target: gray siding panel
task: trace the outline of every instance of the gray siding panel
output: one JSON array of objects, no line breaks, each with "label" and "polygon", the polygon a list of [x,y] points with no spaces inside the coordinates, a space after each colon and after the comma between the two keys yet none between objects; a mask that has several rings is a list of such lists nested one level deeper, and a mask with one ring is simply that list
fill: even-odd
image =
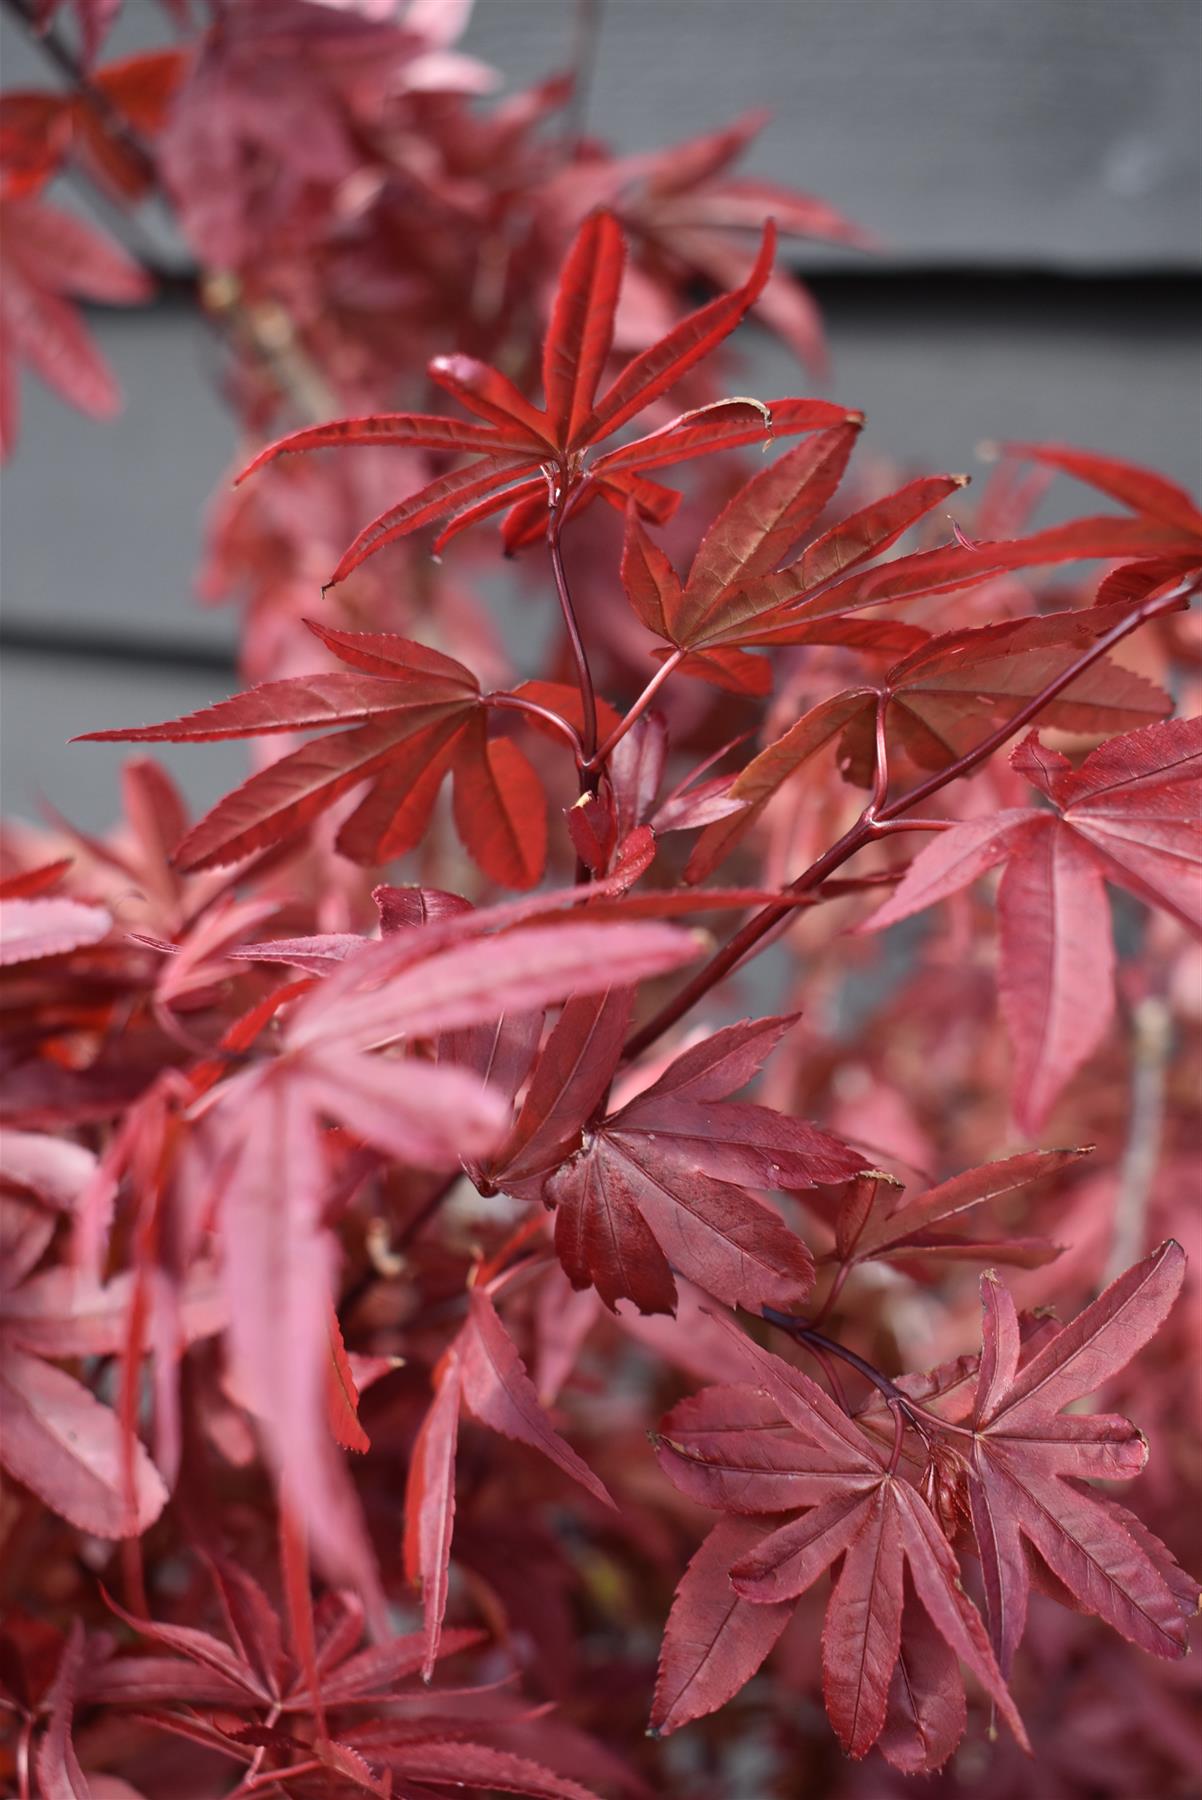
[{"label": "gray siding panel", "polygon": [[[600,0],[601,27],[589,115],[598,132],[625,151],[651,148],[723,123],[746,109],[770,106],[776,117],[748,162],[749,169],[819,193],[881,236],[887,263],[908,268],[933,262],[1087,270],[1199,266],[1202,181],[1198,119],[1202,98],[1202,10],[1194,0]],[[495,65],[510,85],[523,85],[565,65],[570,60],[577,0],[478,0],[463,47]],[[0,23],[4,86],[54,85],[41,59],[6,14]],[[162,40],[166,30],[159,0],[128,0],[111,42],[115,55]],[[847,264],[847,254],[813,251],[812,265]]]},{"label": "gray siding panel", "polygon": [[[647,148],[718,124],[747,109],[768,105],[776,116],[753,156],[755,171],[816,191],[885,239],[887,261],[902,267],[938,262],[1104,269],[1154,265],[1197,266],[1200,250],[1199,104],[1202,99],[1202,10],[1191,0],[805,0],[602,0],[602,25],[589,113],[599,132],[625,149]],[[570,56],[573,7],[568,0],[479,0],[464,44],[517,79],[532,79]]]}]

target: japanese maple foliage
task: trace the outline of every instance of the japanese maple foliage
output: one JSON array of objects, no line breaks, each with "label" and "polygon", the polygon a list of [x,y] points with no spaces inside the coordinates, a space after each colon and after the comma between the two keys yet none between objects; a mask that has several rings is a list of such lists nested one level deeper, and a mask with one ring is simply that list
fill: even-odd
[{"label": "japanese maple foliage", "polygon": [[[774,328],[812,370],[823,364],[813,301],[777,260],[777,232],[866,246],[869,235],[818,199],[731,173],[759,120],[625,158],[579,132],[569,77],[496,99],[492,73],[454,48],[465,7],[238,0],[180,24],[179,45],[98,67],[114,5],[18,6],[74,85],[2,102],[4,445],[13,440],[15,356],[89,413],[117,396],[67,295],[137,303],[149,273],[44,196],[66,169],[127,208],[153,196],[186,241],[246,447],[236,489],[212,510],[200,592],[244,603],[242,690],[157,725],[81,719],[85,740],[250,744],[248,778],[195,821],[167,772],[141,752],[122,773],[123,822],[101,838],[60,817],[5,827],[0,862],[5,1080],[0,1148],[0,1336],[5,1784],[25,1800],[272,1794],[620,1796],[761,1794],[892,1795],[920,1772],[944,1795],[1188,1793],[1200,1696],[1186,1651],[1199,1506],[1196,1108],[1201,1065],[1202,723],[1195,716],[1202,512],[1164,476],[1067,445],[1013,444],[974,511],[961,472],[856,473],[865,415],[820,397],[733,394],[722,347],[745,319]],[[478,573],[504,552],[537,629],[510,644]],[[1053,477],[1091,486],[1109,509],[1041,528],[1033,508]]]}]

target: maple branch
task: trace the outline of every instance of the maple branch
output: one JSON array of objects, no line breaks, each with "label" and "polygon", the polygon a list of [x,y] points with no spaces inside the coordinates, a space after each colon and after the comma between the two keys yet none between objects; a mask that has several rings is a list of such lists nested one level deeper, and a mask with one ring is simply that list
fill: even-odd
[{"label": "maple branch", "polygon": [[876,821],[876,833],[877,837],[908,831],[924,831],[939,832],[951,829],[955,822],[954,820],[921,817],[916,819],[907,818],[882,820],[878,817]]},{"label": "maple branch", "polygon": [[[897,829],[895,820],[955,780],[971,772],[1033,720],[1050,703],[1117,644],[1148,621],[1177,609],[1190,587],[1180,582],[1169,592],[1145,600],[1090,646],[1035,696],[973,748],[873,814],[871,801],[851,827],[785,890],[792,897],[810,892],[857,852],[890,829]],[[788,916],[792,908],[774,901],[746,922],[683,987],[628,1042],[625,1053],[627,1060],[641,1054],[718,984]]]},{"label": "maple branch", "polygon": [[892,1403],[909,1408],[913,1403],[904,1392],[878,1369],[855,1352],[818,1330],[803,1319],[765,1307],[761,1315],[766,1321],[789,1335],[793,1340],[811,1351],[819,1360],[827,1356],[836,1357],[854,1369]]},{"label": "maple branch", "polygon": [[[148,187],[158,186],[157,170],[151,146],[109,97],[91,79],[85,67],[53,28],[39,29],[34,0],[2,0],[6,8],[17,19],[40,53],[50,62],[104,130],[135,166],[138,175]],[[74,159],[67,159],[61,169],[65,179],[87,197],[127,252],[157,284],[186,288],[190,294],[195,288],[195,273],[162,264],[157,247],[136,219]]]},{"label": "maple branch", "polygon": [[230,273],[206,276],[200,285],[204,314],[242,343],[260,361],[282,397],[290,402],[296,415],[306,421],[318,422],[337,411],[337,397],[304,349],[298,337],[294,318],[280,302],[270,299],[247,305],[238,278]]},{"label": "maple branch", "polygon": [[463,1167],[457,1167],[442,1181],[407,1221],[395,1238],[391,1247],[394,1255],[402,1255],[419,1235],[425,1226],[450,1196],[464,1176]]},{"label": "maple branch", "polygon": [[596,702],[590,667],[571,598],[563,562],[560,539],[562,516],[558,503],[551,502],[547,529],[547,542],[559,601],[575,666],[583,713],[583,728],[581,739],[584,761],[581,772],[582,792],[591,792],[587,775],[597,748],[597,727]]},{"label": "maple branch", "polygon": [[88,108],[94,113],[108,135],[120,144],[138,166],[140,175],[149,185],[158,181],[154,155],[147,143],[106,93],[92,82],[82,63],[63,41],[54,27],[39,29],[35,0],[5,0],[6,9],[16,17],[42,53],[55,67]]},{"label": "maple branch", "polygon": [[939,771],[881,810],[880,820],[887,821],[921,803],[950,782],[970,772],[1036,718],[1040,712],[1111,649],[1140,626],[1179,607],[1184,596],[1191,591],[1187,583],[1177,583],[1170,592],[1148,599],[1096,640],[1067,668],[977,746],[959,758],[945,770]]},{"label": "maple branch", "polygon": [[[777,924],[789,917],[795,907],[786,899],[769,904],[744,924],[684,986],[628,1041],[624,1053],[627,1061],[642,1053],[731,972]],[[784,892],[793,898],[810,893],[875,836],[873,824],[862,816]]]},{"label": "maple branch", "polygon": [[1135,1006],[1133,1021],[1133,1063],[1129,1130],[1120,1168],[1111,1246],[1102,1283],[1107,1286],[1138,1258],[1142,1250],[1146,1210],[1159,1158],[1163,1129],[1166,1077],[1172,1041],[1172,1022],[1169,1010],[1161,998],[1149,995]]},{"label": "maple branch", "polygon": [[[458,1167],[436,1186],[431,1193],[416,1209],[387,1248],[388,1257],[396,1261],[398,1272],[404,1261],[406,1252],[448,1198],[464,1175],[463,1167]],[[381,1279],[391,1279],[391,1272],[374,1258],[351,1284],[338,1303],[337,1312],[340,1323],[348,1325],[360,1303]]]},{"label": "maple branch", "polygon": [[677,648],[661,665],[606,741],[590,760],[590,768],[603,769],[613,751],[645,711],[659,689],[679,666],[687,653]]},{"label": "maple branch", "polygon": [[[316,422],[337,411],[336,398],[301,347],[293,318],[279,301],[270,300],[248,307],[236,276],[187,276],[188,291],[197,289],[203,317],[258,357],[284,399],[290,402],[299,417]],[[111,99],[93,80],[75,53],[62,40],[55,28],[39,29],[34,0],[2,0],[43,53],[65,79],[79,100],[92,112],[107,135],[130,157],[147,188],[163,192],[154,150]],[[180,281],[174,270],[165,269],[128,210],[113,205],[106,190],[73,163],[66,170],[108,216],[124,246],[148,274],[162,284]]]}]

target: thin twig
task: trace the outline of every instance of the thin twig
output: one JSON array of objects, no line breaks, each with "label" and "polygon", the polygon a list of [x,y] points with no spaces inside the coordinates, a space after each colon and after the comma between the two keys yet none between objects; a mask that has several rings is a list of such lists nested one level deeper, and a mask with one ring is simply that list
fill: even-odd
[{"label": "thin twig", "polygon": [[4,0],[7,10],[17,18],[43,55],[51,62],[78,96],[96,116],[108,135],[124,149],[138,166],[139,174],[149,186],[157,182],[157,166],[153,152],[147,142],[105,92],[94,84],[78,57],[64,42],[54,27],[40,29],[37,20],[37,9],[32,0]]},{"label": "thin twig", "polygon": [[1133,1017],[1133,1061],[1130,1116],[1127,1139],[1120,1167],[1111,1246],[1102,1285],[1108,1284],[1135,1262],[1143,1252],[1147,1209],[1159,1160],[1164,1117],[1166,1078],[1172,1041],[1172,1017],[1162,998],[1150,995],[1136,1005]]},{"label": "thin twig", "polygon": [[854,1369],[888,1400],[909,1405],[909,1397],[878,1369],[855,1352],[811,1326],[805,1319],[786,1314],[772,1308],[762,1308],[762,1317],[769,1323],[782,1330],[796,1342],[817,1354],[836,1357]]},{"label": "thin twig", "polygon": [[[969,773],[1036,718],[1042,710],[1124,638],[1149,621],[1176,609],[1189,589],[1183,585],[1145,601],[1094,642],[1010,718],[953,763],[886,804],[872,817],[870,804],[848,831],[789,886],[790,895],[809,893],[839,867],[893,825],[896,820],[953,781]],[[643,1052],[718,984],[788,915],[789,907],[773,902],[747,922],[626,1044],[627,1060]]]},{"label": "thin twig", "polygon": [[590,768],[603,769],[613,751],[645,711],[658,691],[680,665],[687,653],[677,648],[664,661],[606,741],[590,760]]},{"label": "thin twig", "polygon": [[769,1323],[784,1331],[796,1342],[813,1353],[836,1357],[851,1367],[881,1393],[891,1409],[900,1409],[925,1439],[928,1427],[963,1437],[976,1435],[968,1428],[948,1421],[916,1401],[872,1364],[844,1345],[815,1328],[804,1319],[763,1307],[761,1316]]},{"label": "thin twig", "polygon": [[484,696],[484,706],[491,708],[515,710],[540,719],[567,739],[572,748],[577,767],[582,768],[585,762],[584,752],[579,735],[569,721],[550,709],[519,695],[506,692],[496,692]]},{"label": "thin twig", "polygon": [[597,722],[595,693],[589,664],[573,605],[564,567],[560,539],[562,514],[557,504],[552,502],[547,529],[547,543],[559,601],[575,667],[582,708],[583,726],[581,741],[586,768],[581,770],[582,792],[591,792],[591,784],[586,771],[596,753],[597,745]]},{"label": "thin twig", "polygon": [[[275,300],[247,307],[235,276],[197,280],[203,316],[235,342],[255,355],[301,420],[317,422],[339,411],[334,394],[302,348],[292,316]],[[54,29],[39,30],[33,0],[2,0],[46,57],[66,80],[76,98],[91,111],[107,135],[130,157],[148,190],[163,194],[154,149],[103,89],[97,86],[80,60]],[[177,278],[161,268],[152,250],[131,247],[127,240],[126,246],[150,275],[163,282]],[[89,194],[109,212],[114,212],[105,189],[93,181],[85,182]],[[125,211],[119,212],[120,228],[126,239],[138,232],[137,222]],[[82,173],[76,166],[68,171],[77,177]]]}]

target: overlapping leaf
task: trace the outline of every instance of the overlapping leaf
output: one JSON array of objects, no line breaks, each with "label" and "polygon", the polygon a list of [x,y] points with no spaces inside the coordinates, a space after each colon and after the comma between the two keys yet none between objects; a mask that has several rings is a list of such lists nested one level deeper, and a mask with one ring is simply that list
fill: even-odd
[{"label": "overlapping leaf", "polygon": [[1178,547],[1164,551],[1157,562],[1172,562],[1167,572],[1153,571],[1153,586],[1170,574],[1185,574],[1202,566],[1202,514],[1195,499],[1174,481],[1136,464],[1069,445],[1030,445],[1026,443],[1010,443],[1002,446],[1008,455],[1060,470],[1119,501],[1134,513],[1180,536]]},{"label": "overlapping leaf", "polygon": [[[755,632],[727,634],[726,625],[767,581],[784,579],[773,574],[812,528],[837,489],[864,419],[848,412],[744,484],[710,526],[697,551],[685,584],[643,527],[633,507],[629,515],[622,575],[629,600],[645,626],[676,647],[694,653],[684,666],[703,674],[707,656],[732,655],[739,644],[760,642]],[[964,483],[965,477],[940,475],[921,480],[835,525],[812,543],[790,570],[803,569],[806,588],[819,588],[844,570],[885,551],[912,524]],[[862,627],[834,622],[812,627],[808,641],[855,642],[865,637]],[[923,639],[903,625],[881,626],[876,641],[881,651],[895,653]]]},{"label": "overlapping leaf", "polygon": [[177,861],[185,870],[217,867],[294,836],[351,788],[369,781],[368,793],[340,828],[337,847],[355,862],[384,863],[412,849],[423,838],[443,778],[454,770],[454,819],[462,840],[485,874],[503,885],[524,889],[535,885],[542,875],[546,851],[546,811],[541,785],[526,756],[513,741],[488,739],[480,687],[469,670],[451,658],[400,637],[313,628],[325,645],[355,672],[293,677],[262,685],[189,715],[157,725],[84,734],[90,741],[214,741],[325,727],[341,728],[288,753],[228,795],[188,832],[176,850]]},{"label": "overlapping leaf", "polygon": [[1162,1324],[1181,1286],[1185,1260],[1181,1247],[1171,1240],[1119,1278],[1090,1306],[1019,1365],[1019,1323],[1011,1295],[990,1274],[982,1278],[983,1350],[970,1426],[973,1433],[968,1478],[973,1526],[982,1561],[993,1645],[1003,1670],[1008,1671],[1023,1633],[1031,1575],[1024,1540],[1084,1609],[1096,1613],[1133,1642],[1159,1656],[1182,1656],[1186,1648],[1185,1620],[1198,1610],[1199,1590],[1140,1521],[1086,1485],[1093,1480],[1128,1480],[1143,1468],[1149,1449],[1141,1433],[1124,1418],[1064,1411],[1100,1387],[1130,1360]]},{"label": "overlapping leaf", "polygon": [[[753,1189],[799,1190],[850,1175],[861,1162],[855,1153],[816,1127],[756,1104],[727,1100],[758,1068],[790,1021],[769,1019],[729,1027],[680,1055],[653,1085],[621,1108],[601,1118],[575,1118],[578,1147],[543,1183],[544,1198],[556,1208],[555,1244],[573,1287],[594,1286],[609,1307],[627,1297],[643,1312],[672,1311],[676,1303],[673,1269],[732,1305],[788,1304],[809,1290],[814,1276],[810,1252]],[[556,1118],[554,1155],[563,1160],[568,1136]],[[620,1049],[615,1031],[606,1058],[611,1072]]]},{"label": "overlapping leaf", "polygon": [[[463,1785],[464,1779],[548,1800],[593,1800],[586,1789],[535,1760],[490,1743],[489,1689],[473,1687],[419,1692],[410,1684],[428,1655],[422,1634],[390,1635],[363,1648],[364,1609],[349,1592],[329,1592],[312,1612],[310,1653],[297,1644],[296,1621],[286,1644],[269,1597],[244,1570],[220,1560],[211,1565],[229,1640],[202,1629],[132,1616],[110,1601],[114,1611],[150,1648],[150,1653],[93,1656],[85,1667],[77,1656],[58,1688],[71,1700],[137,1707],[142,1724],[208,1749],[266,1776],[285,1770],[290,1791],[311,1792],[359,1790],[382,1796],[391,1792],[390,1773],[427,1791]],[[453,1656],[480,1641],[478,1632],[454,1629],[443,1634],[437,1657]],[[70,1707],[59,1705],[66,1718],[58,1753],[78,1770],[70,1742]],[[496,1723],[507,1723],[507,1712],[498,1705]]]},{"label": "overlapping leaf", "polygon": [[499,371],[464,355],[435,357],[429,376],[475,418],[470,422],[410,412],[341,420],[292,434],[261,451],[239,479],[280,455],[330,446],[391,445],[474,455],[475,461],[436,478],[367,526],[342,557],[331,579],[340,582],[374,551],[450,514],[439,545],[464,527],[505,508],[512,509],[506,540],[510,547],[542,535],[550,503],[599,495],[623,510],[630,502],[650,517],[666,518],[679,496],[648,480],[639,470],[814,427],[844,415],[827,402],[787,401],[765,405],[738,400],[686,415],[645,439],[584,464],[584,455],[651,405],[730,334],[758,298],[770,274],[776,234],[769,224],[752,270],[740,286],[703,306],[634,358],[602,392],[601,383],[609,355],[626,246],[613,215],[600,211],[585,220],[561,271],[543,356],[544,406],[538,409]]},{"label": "overlapping leaf", "polygon": [[558,1434],[540,1402],[524,1364],[487,1291],[478,1287],[471,1295],[467,1321],[443,1355],[435,1375],[435,1397],[420,1428],[410,1465],[406,1502],[405,1559],[407,1576],[421,1588],[424,1614],[423,1674],[428,1681],[440,1650],[447,1599],[455,1504],[455,1463],[461,1405],[490,1429],[537,1450],[606,1507],[614,1505],[603,1484]]},{"label": "overlapping leaf", "polygon": [[1090,754],[1075,772],[1065,757],[1045,749],[1034,734],[1014,754],[1015,765],[1048,797],[1055,811],[1014,809],[953,825],[920,852],[892,896],[864,928],[878,929],[946,898],[1001,863],[1006,865],[998,896],[1002,1004],[1015,1054],[1015,1111],[1025,1129],[1038,1130],[1066,1082],[1096,1047],[1108,1025],[1113,1005],[1113,952],[1102,886],[1107,880],[1168,911],[1196,932],[1202,925],[1202,720],[1171,720],[1114,738]]},{"label": "overlapping leaf", "polygon": [[[102,1537],[132,1536],[148,1528],[168,1499],[164,1480],[142,1443],[80,1379],[55,1365],[58,1360],[126,1353],[129,1314],[135,1298],[133,1277],[121,1274],[104,1284],[66,1266],[36,1269],[53,1233],[56,1213],[70,1209],[95,1175],[94,1160],[80,1147],[16,1131],[0,1135],[0,1245],[3,1289],[0,1293],[0,1411],[3,1415],[0,1458],[10,1474],[78,1528]],[[224,1323],[224,1310],[211,1272],[198,1263],[180,1295],[179,1327],[184,1343],[215,1334]]]},{"label": "overlapping leaf", "polygon": [[1006,572],[1088,559],[1171,559],[1193,549],[1193,540],[1177,529],[1156,520],[1109,515],[1081,519],[1022,538],[974,543],[964,540],[940,548],[919,550],[877,563],[871,561],[963,477],[938,476],[919,481],[835,525],[793,563],[732,593],[708,616],[692,644],[696,651],[843,641],[854,620],[848,617],[864,610],[969,588]]},{"label": "overlapping leaf", "polygon": [[574,925],[513,933],[500,966],[496,938],[469,937],[487,926],[487,913],[394,933],[384,944],[368,945],[293,1007],[284,1025],[280,1058],[228,1080],[217,1092],[205,1127],[228,1122],[233,1148],[220,1160],[222,1267],[229,1308],[232,1373],[240,1397],[259,1421],[268,1452],[326,1567],[362,1591],[375,1594],[374,1564],[328,1424],[329,1313],[335,1245],[323,1212],[327,1195],[321,1122],[334,1121],[385,1157],[426,1169],[452,1171],[464,1160],[480,1161],[496,1146],[510,1118],[508,1098],[465,1068],[370,1050],[538,1008],[605,979],[605,968],[624,971],[628,981],[674,967],[696,955],[697,945],[684,933],[661,925]]},{"label": "overlapping leaf", "polygon": [[84,298],[129,305],[148,298],[152,286],[140,267],[122,251],[82,221],[36,198],[0,200],[0,436],[0,456],[10,452],[18,430],[18,362],[24,362],[75,408],[101,419],[116,413],[121,399],[113,376],[92,341],[72,300]]},{"label": "overlapping leaf", "polygon": [[[836,1564],[840,1566],[827,1609],[823,1640],[823,1679],[827,1711],[845,1749],[861,1757],[880,1739],[888,1717],[899,1727],[900,1687],[909,1687],[913,1712],[957,1715],[960,1661],[972,1669],[1021,1743],[1026,1738],[978,1616],[961,1587],[956,1559],[935,1517],[913,1486],[885,1463],[879,1448],[806,1376],[745,1340],[744,1357],[753,1386],[709,1389],[678,1407],[662,1422],[658,1458],[672,1481],[704,1504],[751,1518],[806,1509],[784,1523],[757,1533],[729,1566],[729,1584],[742,1602],[773,1609],[772,1620],[757,1632],[733,1603],[722,1612],[718,1579],[708,1622],[699,1619],[688,1589],[665,1647],[654,1723],[667,1730],[718,1705],[752,1672],[779,1628],[779,1608],[795,1600]],[[681,1641],[705,1622],[710,1655],[681,1698]],[[946,1730],[935,1733],[920,1766],[930,1767],[950,1753],[956,1738]],[[895,1752],[913,1759],[913,1732]],[[896,1749],[892,1732],[881,1743],[887,1756]],[[908,1602],[911,1617],[903,1651],[903,1624]],[[932,1632],[944,1648],[929,1655]],[[895,1673],[904,1654],[907,1663],[900,1684]]]},{"label": "overlapping leaf", "polygon": [[928,1259],[1010,1263],[1022,1267],[1033,1267],[1054,1259],[1059,1249],[1045,1238],[1013,1236],[999,1232],[989,1238],[974,1237],[960,1229],[965,1213],[1061,1171],[1089,1152],[1082,1149],[1024,1153],[968,1170],[907,1201],[902,1183],[877,1171],[865,1171],[850,1182],[840,1197],[835,1218],[835,1256],[842,1264],[873,1260],[920,1264]]},{"label": "overlapping leaf", "polygon": [[[689,866],[689,879],[701,879],[733,848],[781,787],[835,741],[839,765],[847,778],[869,786],[874,776],[877,707],[885,705],[886,750],[893,757],[899,752],[924,771],[945,768],[1071,666],[1078,654],[1121,619],[1124,609],[1116,605],[1014,620],[938,635],[920,642],[882,677],[819,702],[743,768],[728,788],[728,799],[742,803],[740,809],[707,829],[696,844]],[[1171,699],[1148,680],[1104,658],[1092,665],[1042,712],[1047,724],[1082,733],[1101,734],[1138,726],[1171,712]],[[863,648],[889,651],[888,633],[906,628],[884,623],[865,636]]]}]

